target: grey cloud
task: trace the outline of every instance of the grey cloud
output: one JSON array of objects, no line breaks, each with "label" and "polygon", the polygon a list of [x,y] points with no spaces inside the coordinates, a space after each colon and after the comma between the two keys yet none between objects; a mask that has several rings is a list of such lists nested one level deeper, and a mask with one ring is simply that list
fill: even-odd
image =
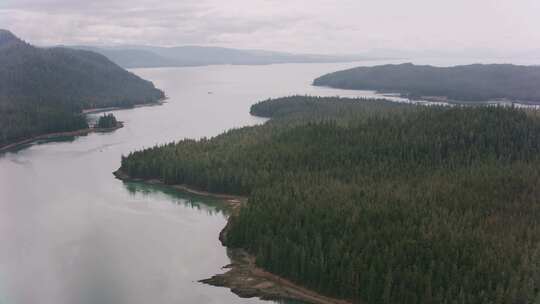
[{"label": "grey cloud", "polygon": [[301,52],[357,52],[367,48],[444,49],[482,48],[505,49],[529,49],[540,48],[540,32],[535,30],[540,26],[540,21],[536,16],[540,8],[540,0],[455,0],[451,1],[435,0],[291,0],[164,0],[160,1],[140,0],[1,0],[0,5],[0,27],[8,29],[36,44],[138,44],[174,45],[195,44],[250,48],[264,48]]}]

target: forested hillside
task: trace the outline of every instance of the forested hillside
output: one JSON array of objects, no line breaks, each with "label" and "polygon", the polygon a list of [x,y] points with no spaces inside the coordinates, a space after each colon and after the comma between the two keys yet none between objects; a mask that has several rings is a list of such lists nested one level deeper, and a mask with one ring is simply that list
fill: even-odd
[{"label": "forested hillside", "polygon": [[137,178],[158,178],[170,184],[186,184],[206,190],[248,195],[250,200],[230,222],[225,241],[228,246],[244,248],[255,256],[259,265],[277,274],[327,295],[367,304],[473,303],[538,303],[540,299],[540,121],[536,113],[511,108],[489,107],[420,107],[375,101],[296,96],[262,102],[252,107],[252,113],[274,118],[264,125],[233,130],[211,139],[185,140],[132,153],[122,159],[121,171]]},{"label": "forested hillside", "polygon": [[408,63],[397,65],[386,65],[371,67],[359,67],[347,70],[327,74],[314,80],[314,85],[321,86],[326,86],[345,89],[374,90],[385,92],[400,93],[411,98],[432,97],[443,97],[457,101],[486,101],[504,99],[515,101],[540,102],[540,66],[521,66],[506,64],[497,64],[485,65],[479,64],[450,67],[421,66]]},{"label": "forested hillside", "polygon": [[131,73],[124,70],[101,55],[87,51],[58,48],[43,49],[34,47],[16,37],[8,31],[0,30],[0,145],[45,133],[67,131],[86,127],[86,120],[81,114],[82,109],[101,107],[127,107],[139,104],[155,102],[164,97],[163,92],[155,88],[151,82],[146,81]]}]

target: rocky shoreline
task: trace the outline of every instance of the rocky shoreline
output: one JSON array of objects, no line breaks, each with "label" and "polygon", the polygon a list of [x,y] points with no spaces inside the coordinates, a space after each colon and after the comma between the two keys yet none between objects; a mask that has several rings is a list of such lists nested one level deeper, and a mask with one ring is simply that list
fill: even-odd
[{"label": "rocky shoreline", "polygon": [[[201,280],[199,282],[215,286],[228,288],[239,297],[246,298],[256,297],[265,300],[294,300],[316,304],[350,304],[350,302],[343,300],[330,298],[319,294],[313,291],[302,287],[288,280],[266,271],[256,265],[254,257],[241,248],[227,248],[227,254],[231,260],[230,264],[222,267],[229,270],[222,274],[217,274],[210,278]],[[245,197],[207,192],[194,189],[186,185],[166,185],[162,181],[155,179],[145,180],[131,177],[120,170],[118,170],[113,173],[115,177],[123,181],[144,183],[156,185],[165,185],[188,193],[216,198],[221,200],[231,208],[231,212],[226,225],[219,234],[219,239],[223,245],[225,242],[229,225],[234,220],[243,204],[247,203],[247,198]]]},{"label": "rocky shoreline", "polygon": [[[350,304],[350,302],[343,300],[326,297],[314,291],[307,289],[277,275],[271,273],[257,266],[255,262],[255,258],[244,250],[239,248],[227,248],[227,254],[231,260],[231,264],[224,266],[223,269],[230,269],[222,274],[218,274],[208,279],[199,280],[199,282],[215,286],[228,288],[239,297],[246,298],[256,297],[265,300],[294,300],[308,303],[319,304]],[[231,220],[234,220],[234,213],[229,219],[228,223],[224,229],[220,232],[220,239],[223,243],[226,236],[227,228]]]}]

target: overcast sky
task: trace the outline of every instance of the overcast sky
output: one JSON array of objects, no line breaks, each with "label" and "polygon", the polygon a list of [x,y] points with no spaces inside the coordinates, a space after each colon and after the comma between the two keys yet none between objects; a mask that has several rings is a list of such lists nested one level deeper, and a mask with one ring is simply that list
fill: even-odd
[{"label": "overcast sky", "polygon": [[0,28],[8,29],[31,43],[40,45],[63,44],[136,44],[171,46],[176,45],[210,45],[243,48],[253,48],[300,52],[325,53],[352,53],[375,48],[408,49],[461,49],[478,48],[510,50],[516,49],[540,49],[540,0],[162,0],[158,1],[140,0],[0,0]]}]

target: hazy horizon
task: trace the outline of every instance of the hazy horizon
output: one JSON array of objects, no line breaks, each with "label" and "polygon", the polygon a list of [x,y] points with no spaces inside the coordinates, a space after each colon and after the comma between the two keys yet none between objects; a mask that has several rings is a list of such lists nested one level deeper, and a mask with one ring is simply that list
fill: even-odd
[{"label": "hazy horizon", "polygon": [[4,0],[0,5],[0,28],[8,29],[29,42],[38,45],[131,45],[176,46],[193,45],[248,49],[259,49],[300,53],[341,54],[357,54],[376,49],[416,52],[420,51],[464,53],[470,52],[506,54],[525,52],[533,53],[540,49],[540,33],[536,30],[540,25],[540,20],[535,16],[540,9],[540,2],[532,0],[479,0],[475,1],[457,0],[450,3],[428,0],[397,1],[307,0],[278,1],[272,0],[234,0],[226,2],[211,0],[162,1],[157,5],[151,1],[143,0],[82,1],[72,0]]}]

